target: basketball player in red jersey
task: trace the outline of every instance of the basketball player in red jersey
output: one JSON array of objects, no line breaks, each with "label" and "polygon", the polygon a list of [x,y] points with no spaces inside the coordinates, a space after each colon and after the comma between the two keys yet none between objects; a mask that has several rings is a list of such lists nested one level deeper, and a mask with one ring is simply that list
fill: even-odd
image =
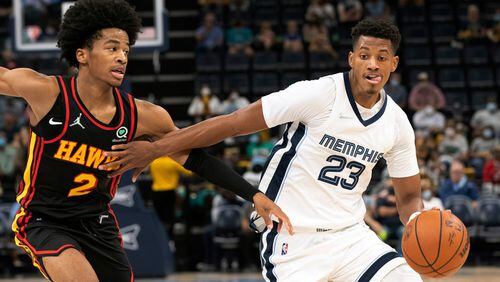
[{"label": "basketball player in red jersey", "polygon": [[[16,69],[10,70],[0,67],[0,94],[23,98],[28,104],[31,132],[28,161],[19,188],[17,199],[21,207],[12,225],[16,243],[32,257],[33,263],[47,279],[54,281],[133,281],[133,274],[121,244],[121,238],[114,214],[110,208],[109,203],[116,191],[121,176],[108,177],[108,172],[98,170],[98,166],[111,162],[112,158],[104,156],[103,152],[111,149],[113,145],[126,143],[137,137],[145,136],[155,139],[177,129],[169,115],[163,108],[134,98],[118,89],[122,82],[126,69],[130,47],[134,44],[141,26],[140,20],[132,7],[125,0],[79,0],[65,14],[58,38],[61,55],[70,65],[78,68],[78,75],[74,77],[47,76],[30,69]],[[267,224],[272,225],[270,215],[276,216],[292,232],[288,218],[274,203],[218,160],[199,149],[179,153],[171,157],[192,171],[254,203],[259,214],[265,218]]]}]

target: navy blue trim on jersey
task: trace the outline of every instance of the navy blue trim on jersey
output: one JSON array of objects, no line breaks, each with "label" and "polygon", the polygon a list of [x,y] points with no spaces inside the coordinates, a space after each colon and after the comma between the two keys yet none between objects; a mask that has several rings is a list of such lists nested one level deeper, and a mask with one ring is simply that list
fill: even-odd
[{"label": "navy blue trim on jersey", "polygon": [[297,128],[291,139],[291,146],[289,150],[284,153],[277,167],[266,191],[266,196],[272,200],[275,201],[282,185],[285,179],[286,174],[290,164],[296,153],[297,146],[305,135],[306,129],[305,125],[300,122]]},{"label": "navy blue trim on jersey", "polygon": [[362,274],[358,280],[360,282],[366,282],[370,281],[373,277],[385,264],[394,259],[401,256],[396,252],[390,252],[385,254],[380,257]]},{"label": "navy blue trim on jersey", "polygon": [[350,104],[358,119],[365,127],[370,125],[378,120],[383,114],[385,110],[387,102],[387,97],[385,97],[382,107],[378,112],[378,113],[369,119],[367,120],[363,120],[356,104],[355,99],[352,93],[352,90],[350,85],[349,76],[349,72],[344,72],[343,74],[345,87]]},{"label": "navy blue trim on jersey", "polygon": [[277,230],[278,224],[277,222],[273,222],[273,227],[267,235],[266,237],[266,241],[267,243],[266,248],[263,254],[263,266],[266,271],[265,276],[266,277],[272,282],[278,281],[277,280],[277,278],[273,271],[275,266],[271,261],[270,263],[270,257],[271,257],[273,253],[275,240],[278,234]]},{"label": "navy blue trim on jersey", "polygon": [[292,124],[291,122],[289,123],[287,123],[286,128],[283,134],[283,141],[281,144],[277,145],[275,145],[273,149],[264,166],[263,171],[261,175],[261,179],[265,174],[269,164],[272,159],[278,150],[285,148],[288,144],[288,132]]}]

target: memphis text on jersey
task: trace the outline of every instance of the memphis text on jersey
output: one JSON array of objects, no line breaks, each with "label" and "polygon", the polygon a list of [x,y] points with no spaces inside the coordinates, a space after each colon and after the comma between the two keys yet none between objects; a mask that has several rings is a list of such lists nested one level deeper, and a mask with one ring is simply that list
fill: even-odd
[{"label": "memphis text on jersey", "polygon": [[384,153],[379,152],[354,143],[349,141],[348,141],[325,134],[322,138],[319,144],[334,151],[356,158],[360,158],[364,161],[373,163],[377,163],[379,159],[383,157]]},{"label": "memphis text on jersey", "polygon": [[[97,169],[99,165],[111,162],[117,158],[115,157],[105,157],[102,150],[98,148],[85,144],[72,141],[64,140],[60,140],[58,149],[54,155],[54,158],[70,162],[76,164],[85,166],[90,168]],[[115,170],[115,167],[108,170]]]}]

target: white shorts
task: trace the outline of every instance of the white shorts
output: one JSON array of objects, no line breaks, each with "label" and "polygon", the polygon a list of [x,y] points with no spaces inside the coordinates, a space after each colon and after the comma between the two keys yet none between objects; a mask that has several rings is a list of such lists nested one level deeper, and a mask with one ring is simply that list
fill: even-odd
[{"label": "white shorts", "polygon": [[266,281],[306,282],[325,281],[345,282],[362,281],[381,281],[390,271],[407,262],[395,250],[380,240],[372,230],[363,222],[339,231],[297,233],[291,236],[284,230],[277,234],[276,225],[273,229],[264,231],[261,240],[261,260],[263,268],[262,273]]}]

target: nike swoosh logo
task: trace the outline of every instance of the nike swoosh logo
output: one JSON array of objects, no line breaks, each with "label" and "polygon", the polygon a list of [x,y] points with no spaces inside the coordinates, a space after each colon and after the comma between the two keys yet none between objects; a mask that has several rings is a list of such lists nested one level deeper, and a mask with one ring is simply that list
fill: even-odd
[{"label": "nike swoosh logo", "polygon": [[49,120],[49,124],[52,125],[61,125],[64,123],[57,121],[55,121],[54,118],[52,118]]}]

